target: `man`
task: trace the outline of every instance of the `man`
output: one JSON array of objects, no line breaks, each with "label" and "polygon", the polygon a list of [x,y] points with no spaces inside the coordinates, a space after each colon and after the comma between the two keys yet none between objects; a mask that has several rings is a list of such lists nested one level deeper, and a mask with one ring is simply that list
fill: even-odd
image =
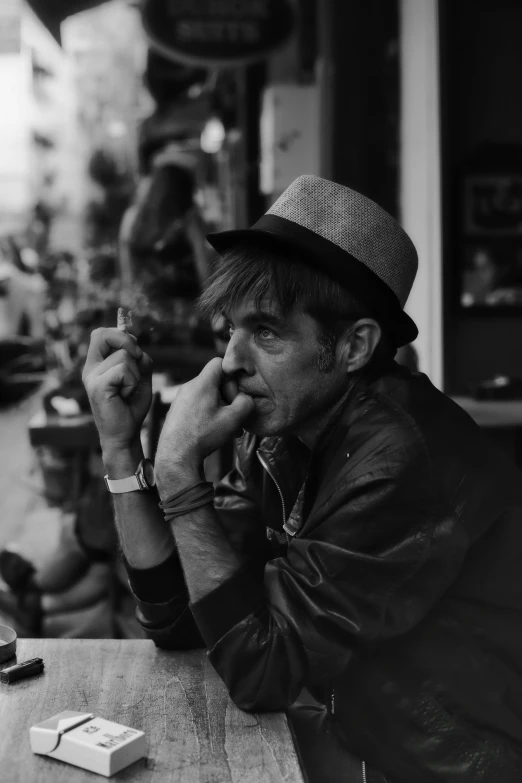
[{"label": "man", "polygon": [[[167,417],[156,451],[155,474],[163,515],[155,491],[139,491],[135,473],[142,457],[138,431],[150,404],[150,361],[129,335],[111,329],[94,332],[84,375],[99,432],[124,555],[142,624],[156,644],[170,649],[206,643],[212,662],[237,705],[246,710],[290,709],[305,687],[307,695],[293,711],[302,757],[310,780],[357,781],[513,783],[522,780],[522,593],[519,564],[522,547],[521,484],[518,470],[492,448],[468,416],[423,376],[399,367],[391,360],[397,348],[415,339],[418,330],[403,309],[416,273],[416,251],[402,228],[373,202],[345,187],[310,175],[298,178],[252,229],[220,233],[209,238],[222,257],[203,298],[202,309],[209,315],[224,313],[231,331],[224,360],[213,359],[197,378],[181,388]],[[203,481],[203,458],[239,433],[236,467],[214,490]],[[306,749],[317,725],[328,755],[319,762]],[[314,721],[299,720],[306,710]]]}]

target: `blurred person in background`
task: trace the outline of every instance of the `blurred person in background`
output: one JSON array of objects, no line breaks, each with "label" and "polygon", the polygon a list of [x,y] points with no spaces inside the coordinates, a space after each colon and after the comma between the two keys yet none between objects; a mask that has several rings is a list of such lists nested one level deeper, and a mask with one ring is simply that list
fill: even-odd
[{"label": "blurred person in background", "polygon": [[[27,523],[59,530],[54,547],[34,563],[16,539],[8,542],[0,552],[0,576],[9,589],[0,591],[0,608],[22,636],[111,637],[118,634],[115,624],[116,581],[114,575],[117,556],[117,542],[113,519],[104,484],[99,447],[62,447],[49,432],[47,442],[35,447],[35,457],[41,479],[44,503]],[[79,281],[76,259],[68,252],[55,252],[44,255],[41,268],[48,287],[46,310],[46,338],[49,368],[53,370],[53,381],[42,397],[43,410],[52,430],[58,418],[69,428],[77,426],[77,417],[89,415],[90,407],[81,378],[90,333],[93,329],[112,323],[120,294],[116,256],[110,243],[94,248],[85,255],[87,277]]]},{"label": "blurred person in background", "polygon": [[154,156],[150,171],[139,183],[133,204],[124,216],[120,232],[120,260],[124,292],[124,302],[132,309],[134,326],[146,342],[165,344],[211,344],[210,332],[196,312],[195,303],[209,275],[209,254],[205,244],[205,228],[195,200],[195,159],[193,153],[185,151],[177,145],[168,145]]}]

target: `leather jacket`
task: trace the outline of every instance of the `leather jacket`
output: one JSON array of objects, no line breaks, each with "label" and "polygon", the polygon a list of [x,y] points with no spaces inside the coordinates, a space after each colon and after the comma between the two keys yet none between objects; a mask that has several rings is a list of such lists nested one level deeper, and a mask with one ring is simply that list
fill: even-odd
[{"label": "leather jacket", "polygon": [[138,616],[150,637],[165,648],[195,645],[201,633],[213,664],[239,708],[254,711],[287,709],[304,686],[324,705],[350,751],[399,783],[521,783],[522,775],[522,487],[521,475],[507,457],[496,451],[472,419],[421,374],[413,374],[395,364],[383,375],[358,378],[311,454],[299,441],[280,437],[262,439],[246,434],[238,445],[237,466],[216,488],[215,506],[228,539],[248,564],[231,579],[188,609],[180,568],[179,591],[156,604],[138,600]]}]

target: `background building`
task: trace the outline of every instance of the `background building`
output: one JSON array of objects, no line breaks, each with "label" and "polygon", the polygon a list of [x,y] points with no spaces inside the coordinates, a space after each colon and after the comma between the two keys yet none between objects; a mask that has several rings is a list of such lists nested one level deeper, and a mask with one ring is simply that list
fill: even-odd
[{"label": "background building", "polygon": [[76,102],[70,59],[32,10],[23,0],[7,0],[0,7],[0,103],[2,107],[2,121],[0,125],[0,233],[23,230],[33,207],[39,202],[44,203],[51,209],[60,210],[74,194],[73,178],[69,176],[71,167],[78,155],[77,138],[74,129]]}]

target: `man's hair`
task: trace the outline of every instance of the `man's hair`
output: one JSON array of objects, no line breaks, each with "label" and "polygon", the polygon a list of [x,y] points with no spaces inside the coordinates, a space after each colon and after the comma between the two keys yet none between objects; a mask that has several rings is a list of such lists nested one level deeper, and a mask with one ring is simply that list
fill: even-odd
[{"label": "man's hair", "polygon": [[[199,300],[199,308],[203,316],[211,318],[228,313],[245,301],[252,301],[257,308],[266,299],[272,302],[283,316],[288,315],[294,308],[313,317],[319,328],[318,338],[321,349],[319,360],[323,371],[331,370],[337,341],[346,327],[363,317],[372,317],[356,297],[335,281],[302,261],[302,257],[293,249],[282,249],[271,241],[261,242],[257,240],[239,243],[214,262],[214,267],[206,288]],[[397,347],[384,332],[371,360],[372,367],[376,362],[392,360]]]}]

